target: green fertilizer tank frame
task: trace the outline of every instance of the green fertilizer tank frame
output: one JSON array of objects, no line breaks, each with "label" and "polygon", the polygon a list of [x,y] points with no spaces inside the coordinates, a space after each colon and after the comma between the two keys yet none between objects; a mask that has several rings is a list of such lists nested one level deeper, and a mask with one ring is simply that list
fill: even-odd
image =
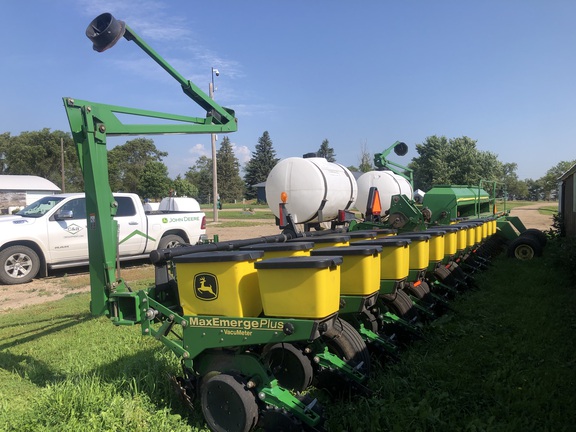
[{"label": "green fertilizer tank frame", "polygon": [[[235,132],[237,128],[237,121],[233,110],[220,106],[194,84],[182,76],[122,21],[117,20],[109,13],[104,13],[92,21],[86,31],[86,35],[93,43],[94,51],[102,52],[114,46],[122,37],[135,43],[178,82],[185,94],[206,111],[206,117],[193,117],[104,104],[67,97],[63,99],[84,177],[88,223],[91,296],[91,311],[93,315],[111,315],[111,308],[116,306],[108,301],[110,292],[120,292],[127,291],[125,283],[122,279],[116,276],[117,242],[117,223],[114,219],[117,210],[108,181],[108,174],[106,136],[148,135],[153,134],[213,134]],[[127,115],[167,121],[166,124],[126,124],[119,119],[118,115]]]}]

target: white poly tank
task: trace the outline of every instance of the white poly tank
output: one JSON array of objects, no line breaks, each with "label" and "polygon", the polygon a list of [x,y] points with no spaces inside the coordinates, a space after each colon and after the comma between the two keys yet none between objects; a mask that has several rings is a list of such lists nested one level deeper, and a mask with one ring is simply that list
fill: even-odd
[{"label": "white poly tank", "polygon": [[329,162],[324,158],[305,158],[294,157],[281,160],[269,173],[266,183],[266,199],[271,211],[279,218],[279,209],[278,205],[281,201],[281,193],[285,191],[288,197],[286,207],[296,223],[321,222],[333,220],[337,218],[339,210],[347,210],[353,207],[357,194],[357,184],[351,172],[345,166],[335,163]]},{"label": "white poly tank", "polygon": [[410,182],[403,177],[391,171],[371,171],[363,174],[357,179],[358,189],[358,197],[356,201],[356,207],[360,212],[365,213],[368,200],[369,191],[371,187],[376,187],[379,193],[382,207],[382,215],[390,208],[391,202],[391,196],[399,194],[405,195],[411,201],[413,193]]},{"label": "white poly tank", "polygon": [[159,207],[159,211],[172,211],[189,212],[200,211],[200,206],[198,202],[193,198],[183,197],[166,197],[161,200]]}]

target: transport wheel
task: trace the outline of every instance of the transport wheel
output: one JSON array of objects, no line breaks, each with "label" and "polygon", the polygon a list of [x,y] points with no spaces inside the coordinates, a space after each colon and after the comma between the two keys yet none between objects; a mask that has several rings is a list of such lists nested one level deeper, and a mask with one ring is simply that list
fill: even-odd
[{"label": "transport wheel", "polygon": [[289,343],[278,343],[265,348],[264,353],[265,360],[273,374],[281,386],[287,389],[298,391],[303,391],[311,384],[313,377],[313,369],[311,361],[299,348]]},{"label": "transport wheel", "polygon": [[24,246],[11,246],[0,252],[0,282],[7,285],[27,283],[33,279],[38,274],[40,267],[40,260],[35,251],[28,247]]},{"label": "transport wheel", "polygon": [[338,318],[331,329],[323,334],[322,339],[331,353],[335,354],[347,362],[350,366],[355,367],[362,363],[360,371],[367,375],[370,373],[370,355],[366,345],[361,336],[352,325],[342,319]]},{"label": "transport wheel", "polygon": [[185,242],[180,236],[171,234],[161,238],[161,239],[159,243],[158,249],[167,249],[177,247],[182,245],[186,243]]},{"label": "transport wheel", "polygon": [[525,236],[531,237],[537,240],[543,249],[546,246],[547,242],[547,238],[545,233],[540,230],[532,228],[530,228],[523,231],[520,235],[520,237]]},{"label": "transport wheel", "polygon": [[256,401],[255,396],[238,377],[226,373],[222,373],[211,377],[207,381],[203,383],[201,391],[201,406],[203,414],[207,424],[212,431],[219,432],[247,432],[252,430],[255,426],[258,420],[258,407]]},{"label": "transport wheel", "polygon": [[538,242],[538,241],[533,238],[526,236],[520,236],[513,240],[508,247],[508,256],[513,257],[520,260],[530,260],[536,257],[541,256],[542,252],[542,248]]}]

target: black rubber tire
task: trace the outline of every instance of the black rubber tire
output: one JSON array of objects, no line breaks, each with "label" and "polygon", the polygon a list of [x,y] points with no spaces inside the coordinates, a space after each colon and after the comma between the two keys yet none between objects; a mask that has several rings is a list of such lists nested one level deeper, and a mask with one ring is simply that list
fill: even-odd
[{"label": "black rubber tire", "polygon": [[40,260],[36,252],[31,248],[24,246],[17,245],[8,247],[0,252],[0,282],[7,285],[20,284],[30,282],[38,273],[40,269]]},{"label": "black rubber tire", "polygon": [[520,236],[515,239],[509,244],[508,249],[508,256],[513,257],[517,259],[526,261],[542,255],[542,248],[539,242],[535,239],[531,237],[527,236]]},{"label": "black rubber tire", "polygon": [[547,242],[547,237],[545,233],[540,230],[532,228],[529,228],[524,231],[520,234],[521,238],[523,236],[528,236],[533,238],[537,240],[543,249],[546,246]]},{"label": "black rubber tire", "polygon": [[370,354],[364,341],[356,329],[351,324],[339,318],[334,322],[334,326],[322,335],[322,340],[328,347],[329,351],[347,362],[350,366],[355,367],[361,363],[363,365],[358,369],[367,376],[370,372]]},{"label": "black rubber tire", "polygon": [[217,432],[247,432],[252,430],[256,425],[258,421],[258,407],[255,396],[238,377],[226,373],[222,373],[211,377],[202,384],[201,393],[201,406],[205,421],[211,430]]},{"label": "black rubber tire", "polygon": [[164,236],[159,242],[158,249],[167,249],[177,247],[185,244],[185,241],[180,236],[172,234],[171,234]]},{"label": "black rubber tire", "polygon": [[392,300],[386,300],[386,304],[392,313],[403,319],[409,320],[413,318],[416,313],[413,302],[405,292],[398,290],[394,299]]},{"label": "black rubber tire", "polygon": [[429,295],[430,294],[430,290],[428,284],[424,282],[421,282],[421,283],[415,286],[411,284],[410,286],[406,288],[406,292],[407,291],[412,295],[418,299],[423,299]]},{"label": "black rubber tire", "polygon": [[264,358],[266,363],[281,386],[287,389],[297,391],[304,391],[312,382],[314,372],[311,360],[297,347],[289,343],[277,343],[264,348]]},{"label": "black rubber tire", "polygon": [[358,318],[359,322],[363,324],[366,329],[376,333],[380,332],[380,324],[376,315],[372,312],[368,310],[364,310]]}]

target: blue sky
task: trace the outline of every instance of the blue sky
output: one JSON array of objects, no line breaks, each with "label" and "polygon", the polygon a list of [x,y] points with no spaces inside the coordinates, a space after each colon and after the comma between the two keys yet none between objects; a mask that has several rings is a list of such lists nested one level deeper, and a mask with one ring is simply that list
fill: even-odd
[{"label": "blue sky", "polygon": [[[3,19],[0,28],[0,133],[49,129],[70,131],[61,99],[65,96],[92,101],[181,114],[205,116],[180,90],[180,86],[133,43],[122,39],[113,49],[97,54],[84,34],[88,23],[101,12],[110,12],[124,21],[175,68],[207,93],[213,67],[220,69],[215,97],[220,104],[235,109],[240,129],[229,136],[239,159],[245,163],[263,132],[268,130],[279,158],[290,157],[317,150],[324,139],[328,139],[339,163],[358,166],[362,146],[374,154],[400,139],[411,147],[407,156],[393,160],[406,165],[417,154],[414,147],[431,135],[468,136],[476,140],[478,149],[495,153],[502,162],[517,162],[519,178],[539,178],[560,161],[576,159],[576,1],[511,0],[455,1],[443,0],[363,1],[317,0],[271,1],[257,0],[212,2],[131,0],[41,0],[16,2],[5,0],[0,3]],[[157,147],[169,153],[165,161],[172,177],[186,172],[200,154],[210,155],[210,137],[206,135],[152,137]],[[110,148],[130,138],[110,138]]]}]

